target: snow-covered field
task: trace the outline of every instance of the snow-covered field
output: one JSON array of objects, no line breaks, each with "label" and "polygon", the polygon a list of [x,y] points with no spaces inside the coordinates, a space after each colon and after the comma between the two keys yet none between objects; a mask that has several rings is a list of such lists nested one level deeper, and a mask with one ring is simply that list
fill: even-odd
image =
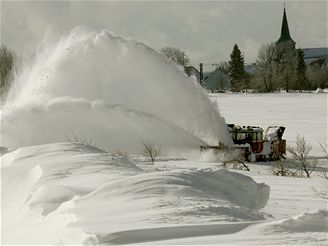
[{"label": "snow-covered field", "polygon": [[[275,94],[267,95],[231,94],[209,95],[195,82],[185,76],[181,70],[148,47],[135,41],[127,40],[107,32],[88,32],[76,29],[56,46],[50,46],[36,57],[36,61],[22,73],[1,112],[1,146],[7,146],[11,151],[1,157],[1,245],[93,245],[116,244],[173,245],[327,245],[328,220],[327,201],[315,196],[313,189],[326,189],[324,181],[315,172],[310,179],[272,176],[272,163],[249,163],[250,172],[223,167],[221,161],[214,161],[212,153],[200,153],[199,144],[231,143],[222,116],[229,122],[244,125],[285,125],[287,142],[292,144],[297,133],[303,135],[313,147],[312,155],[318,157],[323,155],[316,141],[326,143],[327,125],[327,94]],[[152,165],[142,154],[142,140],[149,140],[161,146],[161,157]],[[320,160],[320,165],[327,165],[324,160]],[[219,106],[220,114],[212,102]]]},{"label": "snow-covered field", "polygon": [[284,134],[288,144],[293,145],[297,135],[304,136],[305,140],[312,146],[312,150],[309,155],[318,156],[322,156],[323,153],[319,143],[327,143],[327,112],[328,98],[327,93],[286,93],[264,94],[210,94],[211,100],[217,103],[220,109],[221,115],[225,118],[227,123],[233,123],[239,125],[249,125],[260,126],[265,130],[267,126],[280,125],[287,127]]}]

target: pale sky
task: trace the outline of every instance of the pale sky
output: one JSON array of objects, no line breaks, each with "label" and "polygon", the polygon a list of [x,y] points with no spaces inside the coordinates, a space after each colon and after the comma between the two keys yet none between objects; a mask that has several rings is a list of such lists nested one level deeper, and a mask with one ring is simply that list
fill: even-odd
[{"label": "pale sky", "polygon": [[[264,44],[279,40],[283,10],[283,1],[33,1],[5,1],[1,0],[1,42],[23,56],[31,55],[46,34],[54,41],[66,34],[73,28],[80,25],[98,30],[105,29],[127,38],[132,38],[144,43],[156,50],[166,46],[176,47],[184,51],[191,59],[192,64],[196,65],[201,62],[210,64],[228,60],[234,43],[237,43],[244,54],[246,63],[250,63],[255,61],[258,49]],[[327,1],[285,1],[287,14],[291,35],[298,48],[327,47]]]}]

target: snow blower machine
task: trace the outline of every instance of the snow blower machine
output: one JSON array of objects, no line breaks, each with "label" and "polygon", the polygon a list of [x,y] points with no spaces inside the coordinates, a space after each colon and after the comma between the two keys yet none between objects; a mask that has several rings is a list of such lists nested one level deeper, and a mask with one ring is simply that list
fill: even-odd
[{"label": "snow blower machine", "polygon": [[248,161],[254,162],[257,161],[273,161],[282,159],[286,159],[286,140],[282,138],[283,134],[286,128],[282,126],[271,126],[267,128],[265,132],[261,127],[253,126],[240,126],[233,124],[228,124],[228,130],[232,138],[234,144],[228,147],[221,144],[217,146],[201,146],[201,151],[209,150],[210,149],[220,153],[224,152],[233,153],[238,153],[238,158]]}]

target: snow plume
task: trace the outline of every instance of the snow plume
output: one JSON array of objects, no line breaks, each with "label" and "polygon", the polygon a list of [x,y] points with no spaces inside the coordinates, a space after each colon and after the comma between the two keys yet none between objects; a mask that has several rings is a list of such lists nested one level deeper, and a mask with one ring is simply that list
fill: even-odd
[{"label": "snow plume", "polygon": [[83,29],[79,27],[74,29],[55,46],[45,45],[43,51],[38,54],[32,66],[24,71],[16,82],[16,87],[12,90],[7,103],[2,110],[2,145],[10,147],[16,147],[61,141],[73,134],[80,138],[92,139],[98,146],[111,151],[117,150],[140,153],[142,140],[156,142],[165,152],[171,149],[196,148],[205,143],[214,144],[221,142],[227,144],[231,143],[224,120],[219,114],[217,108],[210,102],[206,93],[194,80],[187,77],[181,68],[169,61],[147,46],[134,40],[128,40],[114,35],[107,31],[96,32]]}]

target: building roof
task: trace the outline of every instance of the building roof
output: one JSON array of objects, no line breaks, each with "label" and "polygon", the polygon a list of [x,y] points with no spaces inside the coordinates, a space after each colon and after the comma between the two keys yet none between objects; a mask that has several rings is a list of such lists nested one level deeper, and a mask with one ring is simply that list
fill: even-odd
[{"label": "building roof", "polygon": [[247,64],[249,65],[245,65],[244,68],[245,72],[247,72],[249,74],[254,74],[256,70],[256,64]]},{"label": "building roof", "polygon": [[321,48],[310,48],[302,49],[304,53],[304,60],[307,65],[311,65],[316,64],[318,65],[322,68],[327,68],[328,66],[328,47],[323,47]]},{"label": "building roof", "polygon": [[321,48],[307,48],[303,49],[304,55],[304,59],[315,58],[323,58],[328,56],[328,47],[323,47]]}]

